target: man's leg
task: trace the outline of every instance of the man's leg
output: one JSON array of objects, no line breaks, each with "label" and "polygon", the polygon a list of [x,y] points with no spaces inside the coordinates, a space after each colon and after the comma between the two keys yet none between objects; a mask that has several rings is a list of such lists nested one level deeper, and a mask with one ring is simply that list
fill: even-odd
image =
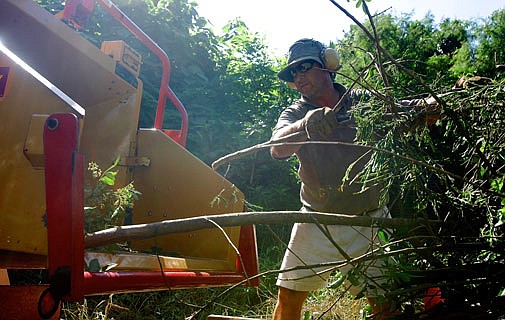
[{"label": "man's leg", "polygon": [[310,292],[302,291],[296,291],[282,287],[279,287],[278,298],[274,311],[272,320],[297,320],[301,318],[301,312],[303,304],[307,297]]}]

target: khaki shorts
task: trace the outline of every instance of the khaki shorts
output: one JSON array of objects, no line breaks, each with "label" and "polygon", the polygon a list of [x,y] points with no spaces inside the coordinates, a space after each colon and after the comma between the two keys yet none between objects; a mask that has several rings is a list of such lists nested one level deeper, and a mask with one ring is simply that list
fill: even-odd
[{"label": "khaki shorts", "polygon": [[[281,270],[302,266],[316,265],[329,262],[346,261],[346,259],[316,224],[306,223],[296,223],[293,227],[291,238],[282,263]],[[376,234],[377,228],[332,225],[325,226],[330,233],[335,243],[352,258],[361,256],[379,244]],[[326,287],[330,273],[337,269],[333,266],[308,269],[301,269],[280,273],[276,285],[298,291],[312,291]],[[380,267],[381,261],[365,261],[366,267],[366,275],[377,279],[381,274]],[[366,214],[371,217],[390,217],[389,210],[384,207]],[[347,264],[338,269],[343,275],[351,269],[351,265]],[[351,287],[350,294],[357,294],[361,287]],[[376,292],[379,294],[384,292]]]}]

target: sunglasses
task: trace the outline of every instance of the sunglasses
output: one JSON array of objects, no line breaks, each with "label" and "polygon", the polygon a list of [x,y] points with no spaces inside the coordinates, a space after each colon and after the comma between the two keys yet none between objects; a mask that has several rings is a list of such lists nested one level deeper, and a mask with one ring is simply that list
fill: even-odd
[{"label": "sunglasses", "polygon": [[312,68],[313,68],[315,62],[313,61],[308,61],[301,63],[293,67],[289,70],[290,74],[294,79],[298,73],[304,73],[308,71]]}]

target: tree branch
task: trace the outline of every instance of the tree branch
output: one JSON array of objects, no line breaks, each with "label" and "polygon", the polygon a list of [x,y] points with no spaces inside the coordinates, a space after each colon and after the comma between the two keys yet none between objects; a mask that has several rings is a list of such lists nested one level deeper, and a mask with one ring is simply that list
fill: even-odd
[{"label": "tree branch", "polygon": [[309,212],[301,213],[298,211],[271,211],[269,212],[255,212],[233,213],[218,215],[203,216],[172,220],[167,220],[148,224],[144,224],[120,226],[99,231],[86,235],[84,241],[85,248],[102,246],[107,244],[123,242],[129,240],[151,238],[167,234],[187,232],[205,229],[216,228],[215,224],[225,227],[237,226],[253,224],[272,224],[301,223],[313,223],[315,218],[320,223],[326,225],[341,225],[370,227],[393,228],[424,225],[440,225],[443,221],[436,220],[416,219],[394,218],[383,218],[338,214]]}]

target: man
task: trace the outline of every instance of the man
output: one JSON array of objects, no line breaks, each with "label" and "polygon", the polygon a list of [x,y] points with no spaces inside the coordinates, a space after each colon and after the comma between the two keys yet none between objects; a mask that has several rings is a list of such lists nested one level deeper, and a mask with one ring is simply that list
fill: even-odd
[{"label": "man", "polygon": [[[301,93],[301,99],[283,111],[273,132],[272,139],[276,140],[298,132],[307,132],[290,138],[288,142],[325,141],[354,142],[356,134],[351,110],[352,102],[360,97],[354,92],[346,96],[346,88],[340,84],[333,82],[333,74],[340,65],[334,61],[336,54],[319,42],[311,39],[300,39],[289,48],[288,65],[277,75]],[[378,185],[364,186],[358,182],[344,181],[348,168],[352,165],[349,177],[353,177],[366,163],[369,158],[366,149],[355,146],[310,143],[306,144],[271,146],[271,155],[277,159],[285,159],[294,154],[299,158],[299,174],[301,181],[300,197],[302,204],[302,212],[311,211],[379,217],[389,217],[389,212],[380,201],[380,189]],[[298,223],[293,226],[289,247],[285,254],[281,269],[285,270],[299,266],[314,265],[331,261],[345,261],[365,254],[374,243],[375,229],[369,228],[342,226],[323,226],[316,224]],[[300,319],[302,306],[310,291],[324,287],[332,269],[318,268],[310,269],[302,268],[297,270],[280,273],[277,282],[279,288],[278,299],[274,312],[273,320],[289,320]],[[372,280],[381,273],[373,263],[368,266],[366,274]],[[376,313],[380,311],[374,298],[370,297],[370,302]],[[339,271],[345,273],[351,266],[347,266]],[[354,288],[350,291],[355,294],[360,288]]]}]

